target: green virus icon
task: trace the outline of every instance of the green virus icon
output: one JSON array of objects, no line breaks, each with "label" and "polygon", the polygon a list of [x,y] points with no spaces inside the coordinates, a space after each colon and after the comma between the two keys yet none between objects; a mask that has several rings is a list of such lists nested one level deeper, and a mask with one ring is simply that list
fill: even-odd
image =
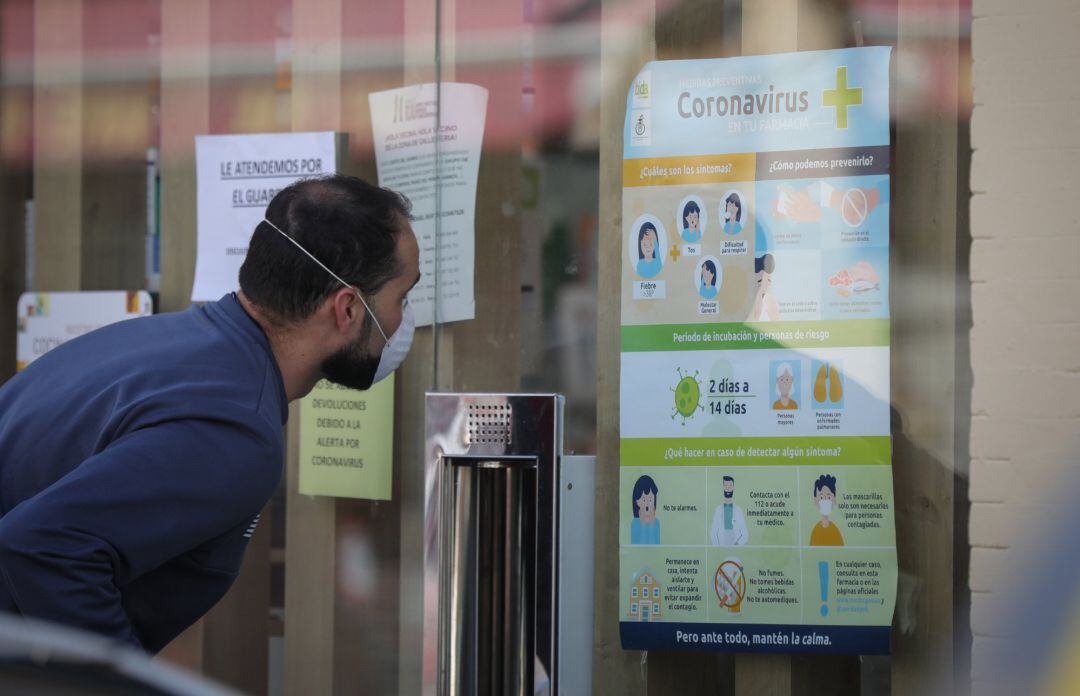
[{"label": "green virus icon", "polygon": [[699,410],[704,410],[704,406],[700,403],[701,389],[697,371],[692,375],[682,373],[681,368],[677,368],[679,379],[678,383],[672,390],[674,394],[674,409],[672,413],[672,420],[681,415],[683,425]]}]

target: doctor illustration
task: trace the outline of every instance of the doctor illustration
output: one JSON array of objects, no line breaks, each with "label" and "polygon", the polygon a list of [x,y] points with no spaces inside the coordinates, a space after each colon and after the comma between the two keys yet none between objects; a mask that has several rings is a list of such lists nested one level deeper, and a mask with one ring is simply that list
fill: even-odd
[{"label": "doctor illustration", "polygon": [[710,541],[715,546],[731,546],[744,545],[748,543],[749,537],[742,508],[733,502],[734,492],[734,479],[730,476],[723,476],[724,503],[716,507],[710,531]]},{"label": "doctor illustration", "polygon": [[638,260],[636,268],[638,275],[645,279],[650,279],[658,275],[662,267],[659,255],[659,236],[655,225],[651,222],[646,221],[640,226],[638,237]]}]

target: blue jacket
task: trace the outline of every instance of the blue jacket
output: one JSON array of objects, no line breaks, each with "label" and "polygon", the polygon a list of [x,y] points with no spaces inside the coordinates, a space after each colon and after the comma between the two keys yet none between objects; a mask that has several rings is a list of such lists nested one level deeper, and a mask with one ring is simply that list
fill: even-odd
[{"label": "blue jacket", "polygon": [[178,313],[135,319],[108,326],[54,348],[0,387],[0,609],[46,619],[104,634],[155,653],[199,618],[221,598],[235,579],[258,515],[278,485],[282,471],[287,400],[282,378],[266,337],[232,294],[217,302]]}]

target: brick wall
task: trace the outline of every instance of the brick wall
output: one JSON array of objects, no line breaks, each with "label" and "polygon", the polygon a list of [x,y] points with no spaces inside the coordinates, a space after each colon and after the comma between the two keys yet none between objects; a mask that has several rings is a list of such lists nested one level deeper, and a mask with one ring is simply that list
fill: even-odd
[{"label": "brick wall", "polygon": [[970,338],[974,383],[972,400],[970,501],[972,672],[974,694],[993,692],[1001,682],[999,648],[1009,651],[1008,642],[1025,635],[1010,613],[1039,574],[1032,560],[1044,552],[1061,553],[1071,538],[1071,553],[1080,553],[1080,529],[1071,529],[1064,520],[1076,502],[1080,420],[1080,219],[1080,7],[1078,0],[974,0],[972,38],[975,111],[972,118],[971,282],[974,327]]}]

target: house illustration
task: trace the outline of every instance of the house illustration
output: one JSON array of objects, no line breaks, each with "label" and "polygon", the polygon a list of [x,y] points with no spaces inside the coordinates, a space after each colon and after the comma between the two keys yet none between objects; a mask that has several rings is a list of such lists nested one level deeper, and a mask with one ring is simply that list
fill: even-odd
[{"label": "house illustration", "polygon": [[661,620],[663,616],[662,604],[663,596],[663,589],[652,570],[646,567],[637,573],[632,580],[630,587],[630,605],[629,616],[632,620],[645,621],[652,621]]}]

